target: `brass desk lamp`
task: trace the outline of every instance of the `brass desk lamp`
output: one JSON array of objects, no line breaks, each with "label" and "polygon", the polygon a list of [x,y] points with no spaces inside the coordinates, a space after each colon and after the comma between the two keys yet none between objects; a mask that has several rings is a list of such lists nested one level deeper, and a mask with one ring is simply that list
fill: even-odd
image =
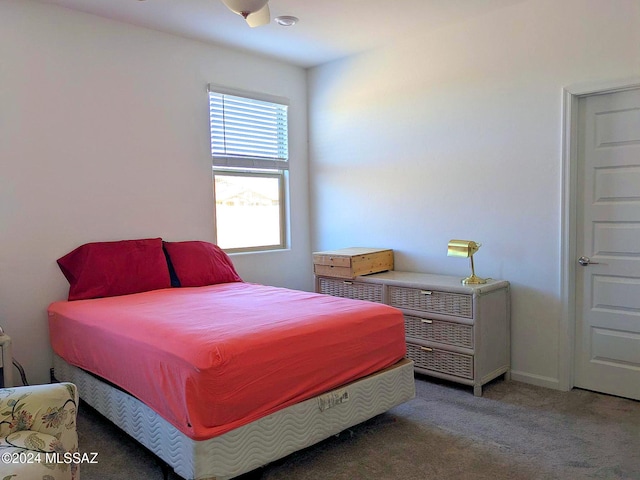
[{"label": "brass desk lamp", "polygon": [[457,257],[469,257],[471,265],[471,275],[462,280],[462,284],[486,284],[486,279],[475,276],[473,254],[480,248],[481,244],[473,241],[465,240],[450,240],[448,244],[448,250],[447,255]]}]

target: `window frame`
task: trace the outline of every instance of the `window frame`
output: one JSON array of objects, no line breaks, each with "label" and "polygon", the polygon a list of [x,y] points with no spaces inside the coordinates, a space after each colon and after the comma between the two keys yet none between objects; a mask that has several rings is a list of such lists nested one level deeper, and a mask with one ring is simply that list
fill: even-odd
[{"label": "window frame", "polygon": [[213,130],[211,126],[211,99],[209,95],[210,107],[209,121],[210,129],[210,149],[212,161],[212,183],[214,206],[214,241],[218,243],[218,225],[215,181],[217,175],[253,178],[274,178],[278,180],[279,220],[279,227],[280,243],[276,245],[260,245],[249,247],[237,247],[223,248],[226,253],[247,253],[265,251],[284,250],[288,248],[288,237],[289,221],[287,196],[289,181],[289,152],[288,141],[289,115],[288,110],[289,102],[287,98],[253,92],[249,92],[213,84],[208,84],[208,95],[212,93],[242,97],[287,106],[287,159],[281,159],[247,156],[241,156],[213,155]]},{"label": "window frame", "polygon": [[215,241],[217,244],[218,234],[217,209],[215,181],[216,176],[228,176],[254,178],[274,178],[278,180],[279,199],[279,229],[280,243],[271,245],[261,245],[249,247],[239,247],[223,248],[226,253],[243,253],[278,250],[283,250],[287,248],[287,221],[286,216],[287,212],[286,203],[286,184],[288,180],[287,170],[251,170],[232,168],[214,168],[213,173],[214,216],[214,229]]}]

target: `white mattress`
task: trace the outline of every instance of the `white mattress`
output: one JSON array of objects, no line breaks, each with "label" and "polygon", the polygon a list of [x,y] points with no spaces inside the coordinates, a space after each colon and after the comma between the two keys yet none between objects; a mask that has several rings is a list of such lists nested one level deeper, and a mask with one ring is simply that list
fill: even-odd
[{"label": "white mattress", "polygon": [[309,446],[388,410],[414,397],[415,393],[413,362],[405,359],[384,370],[319,396],[291,406],[249,424],[208,440],[196,441],[184,435],[140,401],[124,392],[111,386],[82,370],[68,364],[61,358],[54,355],[54,369],[56,380],[74,382],[78,387],[81,398],[171,466],[178,475],[190,480],[216,479],[221,480],[230,479]]}]

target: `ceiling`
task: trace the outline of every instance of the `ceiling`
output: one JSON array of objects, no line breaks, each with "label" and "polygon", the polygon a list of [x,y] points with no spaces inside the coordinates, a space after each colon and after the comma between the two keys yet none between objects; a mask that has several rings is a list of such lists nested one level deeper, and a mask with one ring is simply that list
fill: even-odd
[{"label": "ceiling", "polygon": [[434,29],[520,2],[525,0],[269,0],[272,18],[279,15],[293,15],[301,20],[293,27],[284,27],[272,22],[262,27],[250,28],[241,17],[232,13],[218,0],[35,0],[41,3],[55,4],[68,8],[128,23],[203,41],[250,51],[304,67],[310,67],[376,47],[412,32]]}]

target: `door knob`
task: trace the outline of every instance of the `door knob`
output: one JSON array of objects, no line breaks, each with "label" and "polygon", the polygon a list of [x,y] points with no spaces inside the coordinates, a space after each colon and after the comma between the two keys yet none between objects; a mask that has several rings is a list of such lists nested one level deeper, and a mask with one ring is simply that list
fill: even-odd
[{"label": "door knob", "polygon": [[578,263],[583,266],[594,265],[600,264],[597,262],[592,262],[589,257],[583,256],[582,256],[578,259]]}]

